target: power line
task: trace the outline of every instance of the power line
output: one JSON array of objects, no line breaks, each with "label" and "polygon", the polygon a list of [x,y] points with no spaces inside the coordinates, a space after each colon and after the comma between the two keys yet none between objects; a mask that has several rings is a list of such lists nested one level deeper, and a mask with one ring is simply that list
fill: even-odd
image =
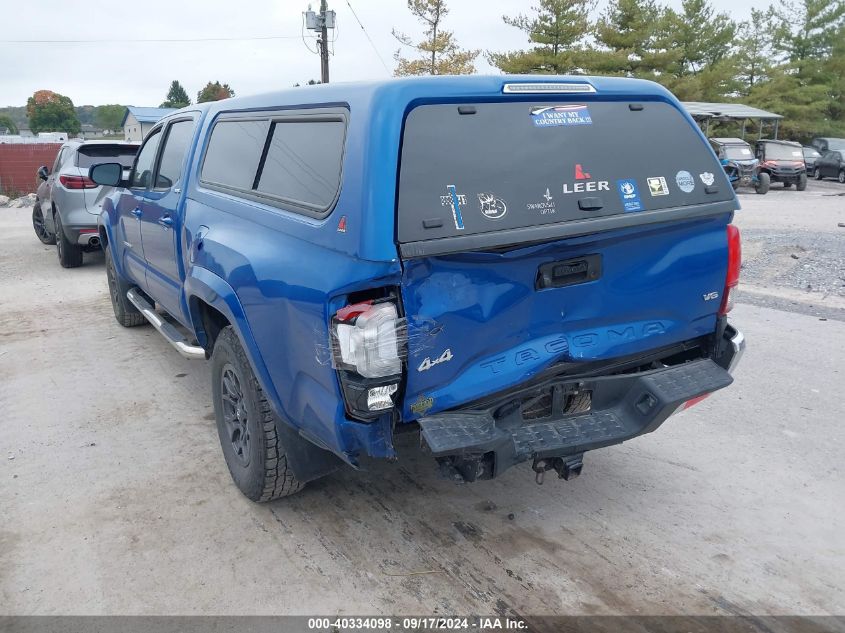
[{"label": "power line", "polygon": [[90,39],[68,40],[0,40],[0,44],[53,43],[135,43],[200,42],[239,41],[255,41],[272,40],[297,39],[301,36],[268,36],[246,37],[223,37],[201,38],[177,38],[155,39]]},{"label": "power line", "polygon": [[368,41],[379,59],[389,75],[391,71],[385,62],[370,36],[362,23],[358,17],[355,11],[348,0],[346,0],[346,3],[363,32]]}]

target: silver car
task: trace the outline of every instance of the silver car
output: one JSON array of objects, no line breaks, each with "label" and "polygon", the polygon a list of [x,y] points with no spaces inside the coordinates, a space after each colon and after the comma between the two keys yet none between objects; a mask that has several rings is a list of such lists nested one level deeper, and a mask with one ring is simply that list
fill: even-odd
[{"label": "silver car", "polygon": [[36,235],[43,244],[56,244],[60,265],[66,268],[79,267],[83,260],[83,253],[99,249],[100,245],[97,226],[98,217],[103,200],[113,188],[99,186],[88,178],[88,167],[101,162],[119,162],[124,168],[124,177],[129,175],[139,144],[119,141],[84,141],[77,139],[64,143],[58,153],[51,172],[47,166],[40,167],[37,173],[39,181],[32,217],[33,225]]}]

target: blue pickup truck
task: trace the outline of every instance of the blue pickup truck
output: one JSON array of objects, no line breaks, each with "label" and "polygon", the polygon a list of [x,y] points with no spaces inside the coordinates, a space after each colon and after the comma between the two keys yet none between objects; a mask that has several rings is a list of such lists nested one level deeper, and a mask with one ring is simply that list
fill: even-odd
[{"label": "blue pickup truck", "polygon": [[567,480],[581,473],[584,453],[653,431],[672,415],[731,383],[731,372],[744,350],[744,337],[726,320],[740,268],[740,238],[732,220],[738,201],[707,141],[673,95],[652,82],[612,78],[549,76],[428,78],[308,87],[187,107],[164,118],[148,133],[127,181],[118,164],[96,164],[88,174],[97,183],[117,187],[102,208],[99,227],[114,314],[123,327],[151,323],[185,358],[210,360],[216,421],[224,456],[236,485],[250,500],[266,501],[287,495],[344,464],[358,468],[363,457],[394,460],[397,433],[415,430],[445,476],[461,482],[493,478],[525,461],[539,482],[549,470]]}]

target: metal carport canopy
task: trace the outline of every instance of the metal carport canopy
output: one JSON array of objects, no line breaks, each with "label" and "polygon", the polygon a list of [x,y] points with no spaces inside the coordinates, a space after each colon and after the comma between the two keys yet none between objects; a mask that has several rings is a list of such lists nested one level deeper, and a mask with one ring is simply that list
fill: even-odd
[{"label": "metal carport canopy", "polygon": [[697,120],[706,120],[705,134],[709,136],[710,119],[725,120],[743,120],[742,138],[745,136],[745,119],[757,119],[761,120],[760,131],[762,137],[763,120],[774,120],[774,138],[777,138],[779,120],[784,116],[738,103],[689,102],[681,102],[690,115]]},{"label": "metal carport canopy", "polygon": [[782,115],[770,112],[742,104],[734,103],[687,102],[683,102],[684,107],[694,118],[701,117],[705,117],[739,119],[783,119]]}]

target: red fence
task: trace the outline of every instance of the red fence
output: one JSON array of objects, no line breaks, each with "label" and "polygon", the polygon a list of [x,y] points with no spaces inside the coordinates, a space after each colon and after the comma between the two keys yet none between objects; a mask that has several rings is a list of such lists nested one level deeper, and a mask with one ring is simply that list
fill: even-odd
[{"label": "red fence", "polygon": [[37,187],[37,169],[42,165],[46,165],[52,170],[55,159],[62,143],[38,143],[36,144],[0,144],[0,194],[18,193],[23,194],[34,192]]}]

